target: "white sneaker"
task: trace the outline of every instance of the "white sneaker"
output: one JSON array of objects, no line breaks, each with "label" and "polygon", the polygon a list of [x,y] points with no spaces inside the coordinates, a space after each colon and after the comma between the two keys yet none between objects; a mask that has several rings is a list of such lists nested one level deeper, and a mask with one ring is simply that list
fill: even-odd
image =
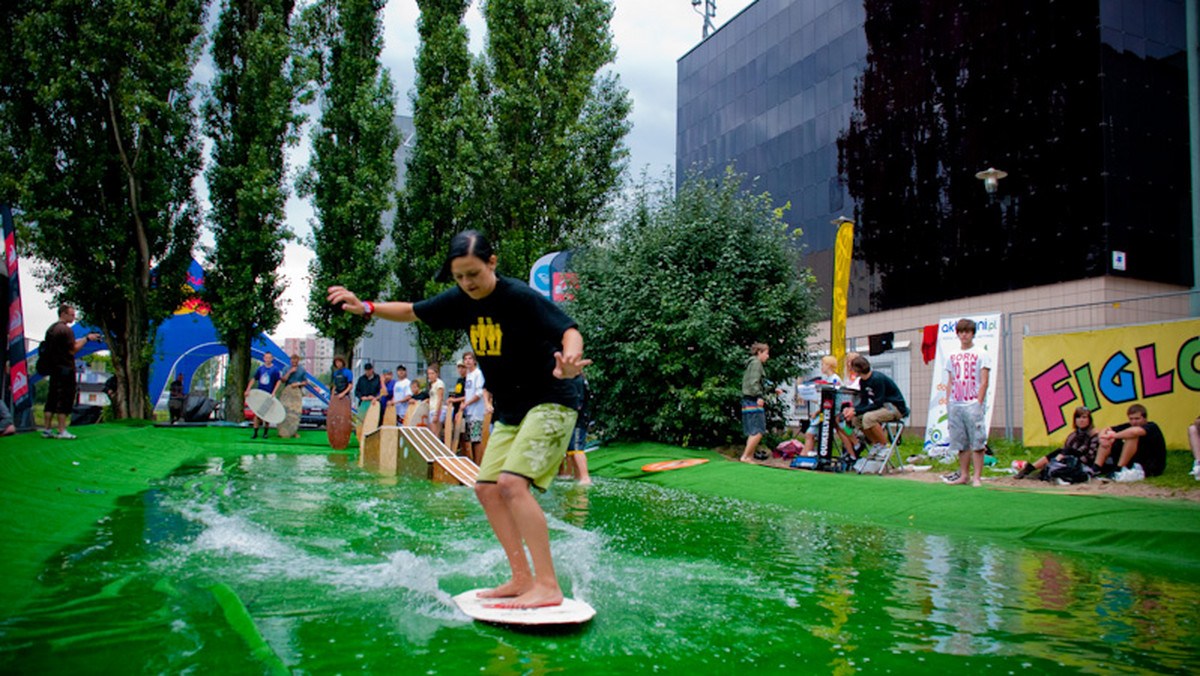
[{"label": "white sneaker", "polygon": [[1145,476],[1139,465],[1132,468],[1122,468],[1113,475],[1113,480],[1119,482],[1132,482],[1144,480]]},{"label": "white sneaker", "polygon": [[78,438],[68,431],[64,431],[56,434],[52,437],[56,439],[67,440],[73,440]]},{"label": "white sneaker", "polygon": [[1200,460],[1194,462],[1192,469],[1188,473],[1200,481]]},{"label": "white sneaker", "polygon": [[41,431],[42,438],[54,438],[57,434],[54,430],[50,429],[45,429]]}]

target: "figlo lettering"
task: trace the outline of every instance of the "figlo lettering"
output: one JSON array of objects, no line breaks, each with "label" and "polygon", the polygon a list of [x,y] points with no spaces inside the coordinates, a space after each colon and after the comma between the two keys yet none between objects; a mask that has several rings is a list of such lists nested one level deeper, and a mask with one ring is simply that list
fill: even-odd
[{"label": "figlo lettering", "polygon": [[[1068,424],[1062,411],[1064,407],[1078,399],[1090,410],[1095,411],[1101,408],[1100,397],[1116,404],[1174,393],[1176,382],[1189,390],[1200,391],[1200,372],[1195,361],[1200,355],[1200,335],[1186,341],[1180,348],[1175,361],[1176,368],[1160,373],[1158,365],[1157,345],[1151,344],[1134,349],[1138,372],[1127,368],[1135,362],[1123,351],[1117,351],[1108,358],[1100,370],[1098,379],[1094,378],[1091,363],[1086,363],[1072,371],[1063,359],[1030,380],[1048,433],[1052,433]],[[1078,394],[1069,382],[1072,374],[1079,389]],[[1137,384],[1140,376],[1140,396]]]}]

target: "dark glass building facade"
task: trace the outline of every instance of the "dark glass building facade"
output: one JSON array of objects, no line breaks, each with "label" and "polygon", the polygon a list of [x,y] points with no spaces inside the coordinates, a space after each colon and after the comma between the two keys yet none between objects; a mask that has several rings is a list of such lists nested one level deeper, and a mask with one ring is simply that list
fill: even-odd
[{"label": "dark glass building facade", "polygon": [[[1185,8],[1183,0],[1007,0],[758,0],[678,61],[677,177],[682,181],[692,169],[715,173],[731,163],[781,204],[791,203],[784,219],[801,229],[806,261],[820,281],[832,278],[833,220],[844,214],[857,222],[850,308],[856,314],[1109,274],[1187,286],[1192,285],[1192,231],[1190,193]],[[975,173],[992,165],[1009,173],[990,197]]]}]

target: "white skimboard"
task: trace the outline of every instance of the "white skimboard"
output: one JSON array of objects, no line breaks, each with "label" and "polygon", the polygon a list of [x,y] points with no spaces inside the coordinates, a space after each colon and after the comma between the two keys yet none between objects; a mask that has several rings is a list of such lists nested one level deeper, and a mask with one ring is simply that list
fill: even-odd
[{"label": "white skimboard", "polygon": [[453,601],[463,613],[476,620],[491,623],[513,625],[544,625],[549,626],[558,625],[581,624],[592,619],[596,613],[595,609],[585,602],[567,598],[560,605],[538,608],[518,609],[496,608],[488,607],[512,600],[501,598],[482,598],[477,595],[487,589],[482,588],[468,591],[453,597]]},{"label": "white skimboard", "polygon": [[259,389],[252,389],[246,397],[246,403],[256,416],[270,424],[277,425],[286,419],[287,412],[283,404],[269,393]]}]

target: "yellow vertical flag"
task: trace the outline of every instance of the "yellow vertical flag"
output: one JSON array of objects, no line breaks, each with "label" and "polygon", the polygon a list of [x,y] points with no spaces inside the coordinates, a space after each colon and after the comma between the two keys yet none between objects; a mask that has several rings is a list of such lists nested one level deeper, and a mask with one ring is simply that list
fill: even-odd
[{"label": "yellow vertical flag", "polygon": [[844,372],[844,367],[846,338],[845,334],[847,315],[849,278],[853,252],[853,222],[844,218],[834,222],[840,224],[835,240],[834,255],[834,274],[832,294],[831,333],[831,354],[838,360],[838,373]]}]

